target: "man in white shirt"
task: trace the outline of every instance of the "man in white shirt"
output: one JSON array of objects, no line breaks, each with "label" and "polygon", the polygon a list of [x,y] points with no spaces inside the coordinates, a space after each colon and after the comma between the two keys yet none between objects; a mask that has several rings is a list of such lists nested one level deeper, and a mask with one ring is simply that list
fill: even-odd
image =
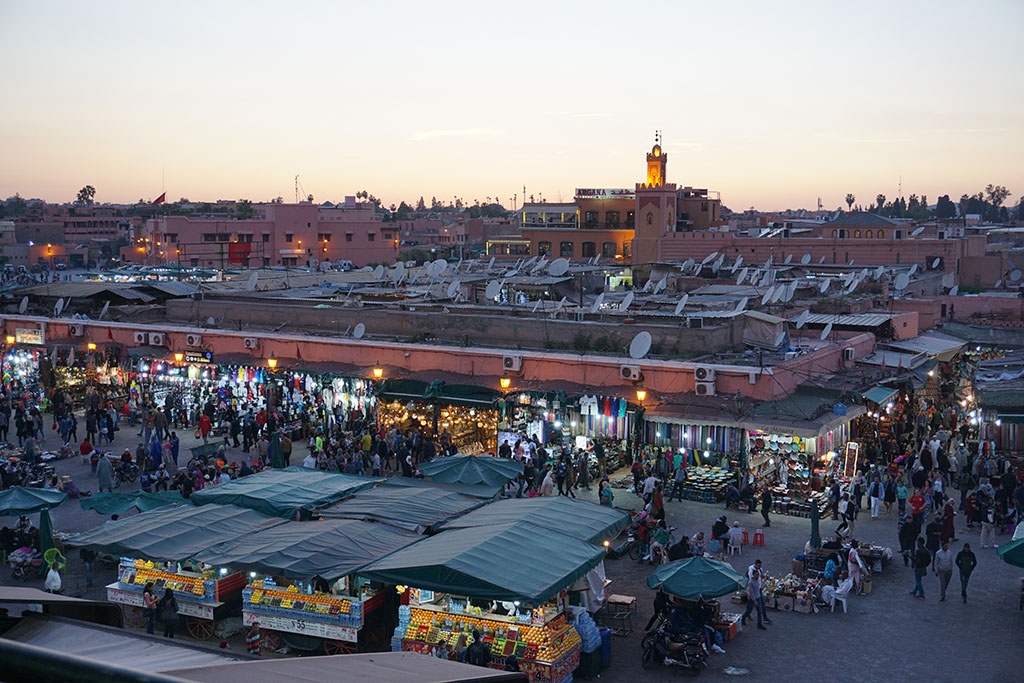
[{"label": "man in white shirt", "polygon": [[317,465],[316,459],[312,452],[308,452],[303,461],[303,467],[310,469],[316,469]]},{"label": "man in white shirt", "polygon": [[943,542],[940,549],[935,553],[934,564],[935,574],[939,577],[940,583],[940,601],[945,601],[946,590],[951,578],[954,564],[954,559],[953,554],[949,548],[949,542]]},{"label": "man in white shirt", "polygon": [[658,479],[653,474],[644,481],[643,490],[643,496],[645,500],[649,499],[653,493]]}]

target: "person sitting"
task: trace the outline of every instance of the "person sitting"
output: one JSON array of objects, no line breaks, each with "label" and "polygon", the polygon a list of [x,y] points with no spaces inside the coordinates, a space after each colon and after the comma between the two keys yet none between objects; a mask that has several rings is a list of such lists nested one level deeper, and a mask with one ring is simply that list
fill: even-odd
[{"label": "person sitting", "polygon": [[651,535],[651,539],[650,550],[646,558],[650,564],[662,564],[667,558],[667,550],[666,545],[669,540],[669,533],[666,527],[664,519],[658,521]]},{"label": "person sitting", "polygon": [[839,557],[835,552],[829,554],[824,570],[823,574],[826,584],[832,586],[836,585],[836,575],[838,568],[838,563]]},{"label": "person sitting", "polygon": [[744,531],[740,526],[739,521],[734,521],[731,528],[728,531],[726,535],[729,546],[738,548],[742,548],[742,539]]},{"label": "person sitting", "polygon": [[707,551],[707,546],[705,537],[703,532],[697,532],[693,537],[691,541],[691,550],[694,556],[703,556]]},{"label": "person sitting", "polygon": [[714,540],[718,540],[725,543],[725,538],[730,530],[725,515],[722,515],[713,523],[711,531],[713,541]]},{"label": "person sitting", "polygon": [[822,599],[831,609],[834,605],[837,593],[841,597],[848,595],[854,586],[854,581],[847,572],[843,572],[840,576],[839,585],[835,587],[831,585],[825,585],[822,589]]},{"label": "person sitting", "polygon": [[740,493],[735,483],[730,483],[730,484],[725,493],[725,508],[727,509],[737,506],[740,499]]},{"label": "person sitting", "polygon": [[688,558],[693,556],[688,537],[684,536],[679,542],[671,546],[668,551],[668,560],[671,561]]}]

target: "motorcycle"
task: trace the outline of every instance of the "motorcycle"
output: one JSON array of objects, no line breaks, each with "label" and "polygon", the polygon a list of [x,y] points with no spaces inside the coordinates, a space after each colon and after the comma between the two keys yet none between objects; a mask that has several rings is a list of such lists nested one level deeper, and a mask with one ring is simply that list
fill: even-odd
[{"label": "motorcycle", "polygon": [[118,478],[122,481],[133,482],[138,479],[140,471],[138,466],[133,462],[125,462],[123,461],[116,466]]},{"label": "motorcycle", "polygon": [[663,619],[651,630],[646,633],[641,643],[643,650],[641,665],[643,669],[651,670],[659,665],[677,667],[683,672],[695,677],[705,669],[708,655],[703,634],[690,631],[670,631]]}]

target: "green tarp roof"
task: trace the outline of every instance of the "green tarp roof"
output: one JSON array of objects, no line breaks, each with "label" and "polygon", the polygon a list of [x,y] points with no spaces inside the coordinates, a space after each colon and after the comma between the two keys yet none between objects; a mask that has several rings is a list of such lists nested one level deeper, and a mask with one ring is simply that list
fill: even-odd
[{"label": "green tarp roof", "polygon": [[897,390],[884,386],[876,386],[863,393],[863,398],[880,405],[883,405],[889,402],[891,398],[897,394]]},{"label": "green tarp roof", "polygon": [[475,456],[458,455],[435,458],[419,467],[422,474],[436,481],[455,484],[503,486],[523,473],[523,463],[513,460],[484,455]]},{"label": "green tarp roof", "polygon": [[382,480],[343,474],[338,474],[315,471],[294,471],[266,470],[260,473],[233,480],[225,484],[207,487],[192,494],[191,499],[194,505],[203,505],[211,503],[244,507],[269,515],[291,518],[313,509],[336,501],[365,489]]},{"label": "green tarp roof", "polygon": [[65,493],[49,489],[34,488],[30,487],[14,486],[0,493],[0,515],[26,515],[50,509],[63,503],[68,498]]},{"label": "green tarp roof", "polygon": [[358,520],[326,520],[322,521],[288,522],[212,546],[195,554],[194,559],[216,566],[227,566],[297,579],[307,580],[318,575],[332,582],[420,539],[417,534]]},{"label": "green tarp roof", "polygon": [[486,503],[487,501],[441,490],[426,488],[379,487],[372,490],[361,492],[348,499],[318,510],[317,514],[328,519],[358,519],[374,521],[418,533],[423,533],[442,523],[455,518]]},{"label": "green tarp roof", "polygon": [[648,588],[661,589],[667,593],[688,600],[696,601],[701,598],[708,600],[728,594],[745,587],[748,582],[747,577],[735,571],[731,565],[725,562],[710,559],[700,556],[697,556],[662,564],[647,580]]},{"label": "green tarp roof", "polygon": [[615,508],[559,496],[500,500],[466,514],[445,524],[444,529],[472,527],[519,521],[527,522],[597,544],[601,544],[615,535],[629,523],[628,513]]},{"label": "green tarp roof", "polygon": [[501,493],[504,487],[503,485],[477,485],[449,484],[428,479],[399,476],[389,477],[382,485],[406,488],[429,488],[484,499],[491,499]]},{"label": "green tarp roof", "polygon": [[188,499],[183,499],[179,491],[160,491],[149,493],[140,490],[130,493],[100,492],[81,499],[81,507],[85,510],[93,510],[104,515],[121,514],[132,508],[136,508],[141,512],[147,511],[170,504],[189,504]]},{"label": "green tarp roof", "polygon": [[529,523],[511,523],[500,525],[445,531],[412,545],[370,565],[358,573],[364,577],[389,583],[490,600],[519,601],[537,605],[551,599],[601,562],[605,554],[604,548]]},{"label": "green tarp roof", "polygon": [[208,505],[200,507],[184,504],[166,506],[114,521],[109,521],[96,529],[73,536],[66,541],[69,546],[89,547],[97,551],[119,556],[169,561],[182,561],[213,545],[282,524],[283,520],[262,515],[254,511],[227,505]]}]

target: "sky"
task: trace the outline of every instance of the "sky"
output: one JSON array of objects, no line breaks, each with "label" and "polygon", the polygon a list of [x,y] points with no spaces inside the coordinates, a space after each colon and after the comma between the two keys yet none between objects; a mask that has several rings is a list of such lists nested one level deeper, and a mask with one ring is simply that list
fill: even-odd
[{"label": "sky", "polygon": [[129,202],[167,192],[168,199],[294,199],[294,175],[317,201],[337,201],[365,189],[389,204],[420,197],[522,203],[523,194],[568,201],[576,187],[630,187],[644,178],[645,158],[657,128],[663,132],[668,181],[718,191],[731,210],[762,209],[838,207],[850,191],[866,206],[879,193],[895,198],[901,179],[904,196],[975,193],[991,182],[1009,187],[1012,205],[1024,194],[1024,3],[1016,0],[803,2],[453,2],[149,2],[0,0],[0,198],[15,194],[71,202],[80,187],[92,184],[99,202]]}]

